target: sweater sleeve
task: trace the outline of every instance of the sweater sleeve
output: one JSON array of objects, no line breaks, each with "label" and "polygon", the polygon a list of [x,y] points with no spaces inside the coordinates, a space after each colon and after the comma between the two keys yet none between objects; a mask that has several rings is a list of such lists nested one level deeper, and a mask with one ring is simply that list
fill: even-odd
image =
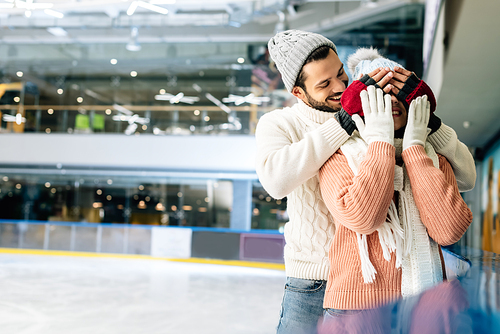
[{"label": "sweater sleeve", "polygon": [[444,124],[441,124],[440,128],[434,133],[428,136],[428,141],[433,146],[437,153],[445,156],[451,165],[460,191],[464,192],[474,189],[476,178],[476,171],[474,159],[467,146],[458,140],[456,133],[452,128]]},{"label": "sweater sleeve", "polygon": [[339,151],[330,158],[321,169],[319,173],[321,191],[323,199],[336,222],[343,225],[352,231],[364,234],[371,234],[385,222],[390,204],[394,191],[395,147],[385,142],[373,142],[368,147],[367,155],[358,168],[358,175],[354,175],[348,164],[346,157]]},{"label": "sweater sleeve", "polygon": [[423,147],[419,145],[415,145],[404,150],[402,154],[411,184],[415,202],[419,210],[422,222],[426,226],[429,236],[440,245],[450,245],[458,241],[466,231],[472,221],[472,213],[460,195],[453,171],[450,164],[445,157],[439,155],[439,169],[434,166],[431,159],[427,156]]},{"label": "sweater sleeve", "polygon": [[297,131],[285,118],[278,118],[268,114],[261,117],[256,129],[256,142],[257,146],[256,163],[256,171],[263,186],[272,197],[279,199],[288,195],[296,188],[315,175],[328,158],[350,137],[335,119],[330,119],[315,129],[306,133],[301,141],[293,142],[290,131]]}]

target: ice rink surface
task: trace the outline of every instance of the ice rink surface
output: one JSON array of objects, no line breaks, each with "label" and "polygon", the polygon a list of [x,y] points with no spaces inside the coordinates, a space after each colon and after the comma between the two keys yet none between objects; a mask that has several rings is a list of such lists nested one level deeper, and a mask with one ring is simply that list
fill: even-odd
[{"label": "ice rink surface", "polygon": [[284,271],[277,270],[206,264],[182,263],[148,259],[131,259],[9,254],[0,254],[0,333],[5,334],[104,334],[161,333],[184,334],[225,334],[261,334],[274,333],[278,321],[285,278]]}]

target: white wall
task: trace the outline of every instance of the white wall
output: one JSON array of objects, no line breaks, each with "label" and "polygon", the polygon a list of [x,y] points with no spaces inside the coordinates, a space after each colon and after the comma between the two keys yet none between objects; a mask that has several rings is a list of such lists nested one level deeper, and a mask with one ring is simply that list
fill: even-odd
[{"label": "white wall", "polygon": [[0,134],[0,165],[18,164],[27,165],[51,165],[99,167],[174,169],[200,171],[240,172],[255,172],[254,162],[255,158],[255,137],[247,135],[215,136],[159,136],[149,135],[131,136],[108,134],[79,135],[75,134]]}]

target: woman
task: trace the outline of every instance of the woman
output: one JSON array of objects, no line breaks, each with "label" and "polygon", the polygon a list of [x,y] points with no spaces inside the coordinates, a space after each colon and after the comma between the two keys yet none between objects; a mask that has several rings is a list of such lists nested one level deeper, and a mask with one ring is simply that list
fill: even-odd
[{"label": "woman", "polygon": [[472,215],[459,193],[455,177],[448,161],[443,156],[436,154],[431,145],[426,143],[430,106],[425,96],[412,100],[408,111],[404,104],[391,94],[383,96],[383,92],[370,85],[366,91],[361,92],[361,100],[364,122],[358,114],[352,116],[359,130],[320,169],[320,186],[323,198],[335,221],[336,231],[330,250],[330,270],[324,301],[325,319],[385,305],[401,297],[414,295],[442,281],[444,268],[439,246],[453,244],[461,238],[472,221]]}]

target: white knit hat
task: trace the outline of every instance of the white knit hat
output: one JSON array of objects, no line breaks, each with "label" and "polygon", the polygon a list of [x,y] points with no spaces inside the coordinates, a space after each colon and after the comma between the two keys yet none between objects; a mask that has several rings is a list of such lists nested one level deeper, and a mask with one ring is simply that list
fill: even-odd
[{"label": "white knit hat", "polygon": [[268,43],[269,54],[275,63],[282,77],[282,79],[288,91],[291,92],[296,82],[298,76],[306,60],[313,51],[324,45],[328,46],[337,52],[335,44],[325,37],[319,34],[297,30],[288,30],[276,34]]},{"label": "white knit hat", "polygon": [[350,72],[353,80],[357,80],[360,74],[368,74],[374,70],[381,67],[389,67],[392,71],[396,65],[397,66],[404,68],[403,66],[395,62],[384,57],[379,53],[377,49],[371,48],[360,48],[353,54],[348,57],[347,65]]}]

